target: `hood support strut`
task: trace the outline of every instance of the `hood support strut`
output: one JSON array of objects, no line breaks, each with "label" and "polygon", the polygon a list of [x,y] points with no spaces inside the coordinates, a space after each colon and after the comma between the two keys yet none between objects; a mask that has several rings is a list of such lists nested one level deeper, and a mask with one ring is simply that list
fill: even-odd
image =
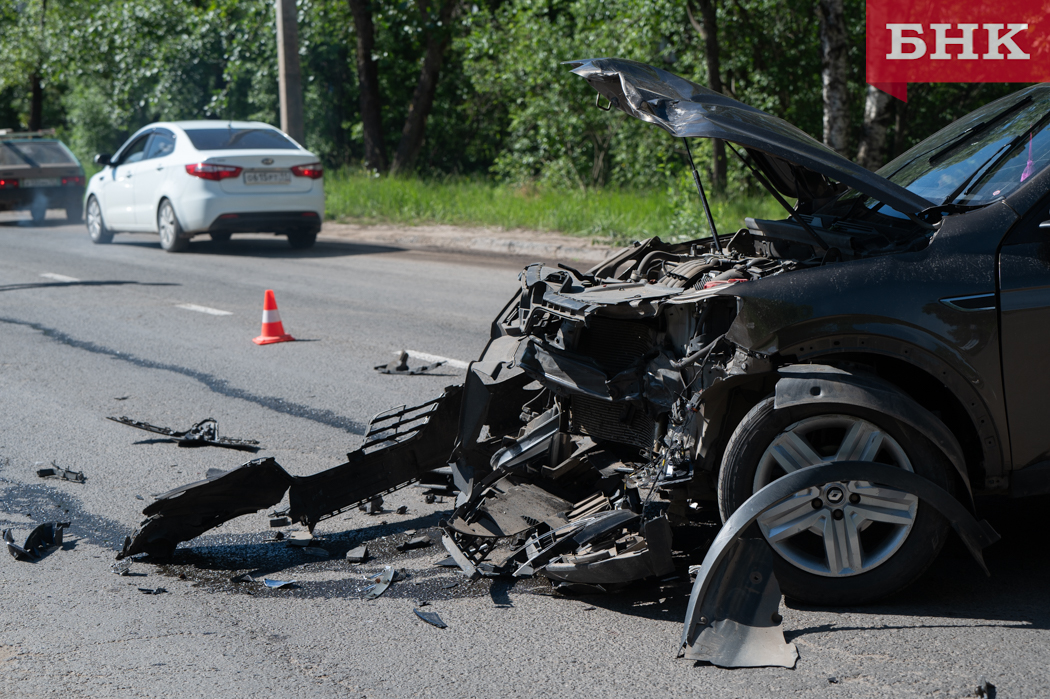
[{"label": "hood support strut", "polygon": [[703,187],[696,168],[693,159],[687,138],[683,138],[694,182],[702,202],[705,213],[710,227],[715,248],[715,252],[722,254],[723,250]]}]

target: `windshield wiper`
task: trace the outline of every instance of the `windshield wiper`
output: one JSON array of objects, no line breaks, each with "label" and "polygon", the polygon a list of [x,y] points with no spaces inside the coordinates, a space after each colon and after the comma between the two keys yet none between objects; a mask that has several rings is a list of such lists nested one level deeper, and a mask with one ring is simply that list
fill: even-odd
[{"label": "windshield wiper", "polygon": [[1023,99],[997,115],[991,120],[982,122],[966,130],[961,134],[947,143],[936,153],[930,156],[928,160],[928,165],[934,165],[945,157],[957,146],[973,136],[986,130],[993,125],[999,122],[1007,116],[1013,113],[1032,101],[1030,94]]}]

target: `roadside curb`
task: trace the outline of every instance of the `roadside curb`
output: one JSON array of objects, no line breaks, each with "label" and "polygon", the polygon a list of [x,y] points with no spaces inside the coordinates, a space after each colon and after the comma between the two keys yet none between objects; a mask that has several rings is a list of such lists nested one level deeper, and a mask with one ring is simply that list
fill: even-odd
[{"label": "roadside curb", "polygon": [[450,226],[405,226],[349,224],[326,221],[322,225],[321,236],[362,243],[395,245],[408,248],[435,249],[446,251],[534,257],[539,259],[591,262],[599,262],[611,256],[619,247],[594,243],[587,239],[552,233],[544,233],[520,229],[508,231],[496,228],[473,228]]}]

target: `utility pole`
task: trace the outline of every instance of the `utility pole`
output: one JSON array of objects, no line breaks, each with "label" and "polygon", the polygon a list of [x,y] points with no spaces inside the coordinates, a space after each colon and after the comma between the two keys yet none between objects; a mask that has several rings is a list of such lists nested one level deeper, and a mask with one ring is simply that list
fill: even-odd
[{"label": "utility pole", "polygon": [[302,87],[298,47],[297,12],[295,0],[275,0],[279,73],[279,89],[281,129],[298,143],[303,144],[305,137],[304,128]]}]

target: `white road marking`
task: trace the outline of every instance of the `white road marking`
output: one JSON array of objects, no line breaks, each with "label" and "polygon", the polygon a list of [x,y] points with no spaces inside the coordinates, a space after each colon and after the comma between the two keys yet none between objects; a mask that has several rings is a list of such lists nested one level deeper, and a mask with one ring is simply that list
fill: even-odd
[{"label": "white road marking", "polygon": [[[409,357],[430,363],[441,361],[445,362],[445,365],[453,368],[466,369],[470,364],[463,361],[412,350],[405,350]],[[400,351],[396,351],[392,353],[397,356]]]},{"label": "white road marking", "polygon": [[40,277],[50,279],[55,281],[68,283],[81,281],[80,279],[55,273],[43,273],[39,275]]},{"label": "white road marking", "polygon": [[208,307],[206,307],[194,304],[176,304],[176,307],[184,309],[216,316],[221,316],[232,315],[232,313],[230,312]]}]

